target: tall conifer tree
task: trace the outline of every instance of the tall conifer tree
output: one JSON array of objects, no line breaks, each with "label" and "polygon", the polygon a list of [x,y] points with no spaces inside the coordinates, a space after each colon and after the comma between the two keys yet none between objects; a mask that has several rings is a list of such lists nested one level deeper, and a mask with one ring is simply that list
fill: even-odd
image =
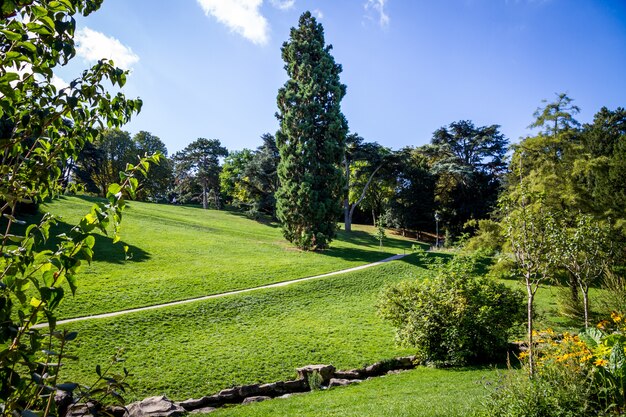
[{"label": "tall conifer tree", "polygon": [[338,219],[341,213],[341,200],[344,180],[340,166],[344,156],[345,138],[348,130],[347,123],[340,109],[340,103],[346,92],[346,86],[340,83],[341,65],[336,64],[330,52],[333,46],[325,45],[323,28],[308,11],[300,17],[298,28],[291,28],[290,39],[282,45],[282,56],[289,79],[279,91],[277,101],[279,110],[276,115],[280,123],[276,138],[281,158],[278,168],[280,186],[276,195],[277,203],[277,216],[282,224],[284,236],[301,249],[325,249],[336,233]]}]

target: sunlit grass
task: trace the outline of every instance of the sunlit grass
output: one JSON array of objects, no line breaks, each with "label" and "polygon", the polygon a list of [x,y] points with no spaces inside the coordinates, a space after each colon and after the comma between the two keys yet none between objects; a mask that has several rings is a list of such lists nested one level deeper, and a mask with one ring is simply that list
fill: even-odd
[{"label": "sunlit grass", "polygon": [[[121,244],[113,245],[110,238],[102,236],[97,239],[95,259],[91,266],[85,266],[79,278],[79,288],[75,298],[64,303],[58,313],[61,318],[81,316],[162,303],[256,286],[329,272],[380,260],[395,254],[410,251],[411,241],[398,237],[387,237],[384,247],[380,249],[372,228],[355,225],[355,231],[349,235],[341,231],[330,249],[319,253],[299,251],[283,239],[281,232],[277,225],[253,221],[238,213],[177,206],[132,202],[124,215]],[[60,233],[79,220],[90,208],[94,200],[78,197],[64,197],[41,208],[63,217],[63,222],[54,232]],[[127,245],[132,256],[129,261],[124,260],[123,245]]]},{"label": "sunlit grass", "polygon": [[132,398],[163,394],[178,399],[206,395],[234,385],[290,379],[295,376],[295,368],[308,364],[330,363],[341,369],[357,367],[395,356],[410,354],[412,350],[398,347],[394,342],[394,329],[376,315],[375,304],[382,287],[386,284],[415,277],[421,269],[414,260],[406,259],[369,269],[283,287],[146,312],[135,313],[119,317],[70,324],[66,327],[79,331],[79,347],[72,348],[81,359],[78,363],[68,362],[65,376],[71,380],[87,381],[93,377],[96,364],[105,364],[118,347],[125,347],[127,360],[124,365],[135,375],[130,383],[135,388]]}]

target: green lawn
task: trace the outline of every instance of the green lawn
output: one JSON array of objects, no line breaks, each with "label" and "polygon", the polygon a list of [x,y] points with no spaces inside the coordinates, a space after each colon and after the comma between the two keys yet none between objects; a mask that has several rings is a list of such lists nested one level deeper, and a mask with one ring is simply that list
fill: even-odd
[{"label": "green lawn", "polygon": [[[162,394],[178,400],[210,394],[234,385],[290,379],[295,376],[294,369],[307,364],[330,363],[341,369],[358,367],[391,357],[413,353],[394,344],[393,329],[375,314],[375,304],[382,287],[390,283],[421,276],[423,271],[416,256],[369,269],[288,286],[111,318],[70,324],[68,328],[79,331],[79,339],[71,350],[82,359],[78,362],[68,362],[63,379],[87,382],[94,379],[96,364],[105,365],[119,346],[126,349],[124,366],[134,374],[130,381],[134,389],[127,399],[132,400]],[[80,316],[200,296],[324,273],[382,259],[408,249],[413,242],[399,238],[388,239],[381,251],[371,228],[358,226],[350,237],[341,232],[330,250],[319,253],[299,252],[285,242],[277,226],[249,220],[238,213],[132,202],[123,224],[123,243],[130,246],[134,258],[124,263],[121,247],[103,236],[97,239],[97,260],[83,272],[77,297],[66,300],[61,315],[65,317]],[[476,407],[485,392],[477,380],[493,374],[486,370],[419,370],[371,381],[354,387],[220,411],[217,415],[320,415],[459,416]],[[87,211],[91,202],[84,198],[66,197],[44,208],[63,215],[70,225]],[[538,294],[539,321],[552,327],[568,326],[555,318],[552,288],[544,288]],[[452,256],[429,252],[429,256]],[[519,282],[505,281],[519,287]]]},{"label": "green lawn", "polygon": [[[267,224],[251,220],[238,213],[177,206],[131,202],[122,225],[122,242],[114,246],[106,236],[97,237],[95,259],[91,266],[86,266],[79,278],[79,288],[75,298],[61,306],[58,317],[65,318],[108,312],[190,298],[325,273],[379,260],[410,249],[412,242],[398,237],[388,238],[381,250],[371,227],[355,226],[355,231],[350,236],[341,231],[330,249],[319,253],[303,252],[295,249],[283,239],[280,229],[274,224]],[[94,200],[84,197],[63,197],[41,208],[63,217],[63,222],[57,230],[61,232],[77,222],[90,208]],[[125,263],[122,245],[129,245],[133,258]]]},{"label": "green lawn", "polygon": [[73,350],[81,359],[78,363],[70,362],[65,374],[69,380],[88,381],[93,379],[96,363],[105,364],[117,347],[125,347],[127,360],[124,365],[135,375],[130,382],[136,391],[131,395],[134,399],[161,394],[180,400],[209,394],[234,385],[290,379],[295,376],[295,368],[308,364],[330,363],[341,369],[357,367],[395,356],[411,354],[411,350],[400,348],[394,344],[393,328],[376,316],[375,303],[384,284],[416,276],[420,269],[413,256],[369,269],[281,287],[146,312],[139,312],[114,318],[69,324],[68,328],[79,331],[79,347]]},{"label": "green lawn", "polygon": [[252,416],[257,417],[289,417],[293,416],[306,417],[330,416],[345,417],[436,417],[464,417],[472,414],[472,410],[478,409],[488,392],[484,385],[488,381],[494,381],[497,376],[495,370],[475,369],[464,369],[448,370],[419,368],[414,370],[365,381],[361,384],[310,393],[283,399],[276,399],[260,403],[221,409],[209,415],[216,417]]}]

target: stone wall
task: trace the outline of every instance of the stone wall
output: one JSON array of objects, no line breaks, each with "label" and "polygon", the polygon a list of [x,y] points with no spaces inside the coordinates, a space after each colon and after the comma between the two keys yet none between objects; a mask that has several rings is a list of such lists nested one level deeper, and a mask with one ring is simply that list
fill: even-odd
[{"label": "stone wall", "polygon": [[[100,407],[96,404],[67,404],[71,393],[57,392],[59,408],[68,417],[95,416],[100,414],[104,411],[115,417],[178,417],[188,413],[204,413],[212,411],[227,404],[246,404],[310,391],[314,389],[349,385],[367,379],[402,370],[415,368],[415,357],[407,356],[378,362],[362,368],[347,370],[337,370],[331,365],[310,365],[296,369],[297,378],[293,380],[273,382],[273,383],[245,385],[222,390],[218,393],[200,398],[176,402],[169,400],[166,396],[150,397],[138,402],[132,403],[125,407]],[[309,386],[313,382],[320,386],[314,387]],[[64,401],[62,408],[60,400]]]}]

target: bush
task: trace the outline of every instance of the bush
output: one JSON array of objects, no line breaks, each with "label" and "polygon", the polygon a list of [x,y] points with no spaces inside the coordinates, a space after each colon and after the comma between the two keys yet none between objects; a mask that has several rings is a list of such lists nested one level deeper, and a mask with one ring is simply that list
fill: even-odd
[{"label": "bush", "polygon": [[525,320],[525,303],[523,294],[485,277],[475,276],[478,263],[476,257],[458,256],[445,265],[439,265],[433,278],[402,282],[384,290],[378,305],[379,314],[385,319],[391,321],[396,328],[398,341],[405,346],[416,347],[418,359],[423,362],[435,363],[440,362],[456,365],[476,364],[502,359],[508,343],[508,337],[514,325]]},{"label": "bush", "polygon": [[466,250],[482,250],[491,255],[501,251],[506,242],[501,225],[497,222],[490,220],[485,219],[477,221],[474,220],[466,223],[465,228],[478,226],[475,235],[468,240],[465,246]]},{"label": "bush", "polygon": [[[528,375],[528,367],[525,362],[522,371],[509,371],[499,382],[487,401],[480,415],[490,417],[535,416],[549,417],[554,416],[600,416],[623,415],[626,411],[626,325],[622,316],[613,312],[612,319],[601,322],[597,328],[590,328],[579,335],[556,335],[550,331],[537,335],[538,346],[536,371],[531,379]],[[519,355],[524,362],[524,354]]]},{"label": "bush", "polygon": [[573,368],[564,366],[545,368],[534,377],[530,379],[526,370],[510,370],[502,377],[486,402],[480,416],[486,417],[574,417],[597,416],[596,408],[591,401],[593,392],[589,377]]}]

